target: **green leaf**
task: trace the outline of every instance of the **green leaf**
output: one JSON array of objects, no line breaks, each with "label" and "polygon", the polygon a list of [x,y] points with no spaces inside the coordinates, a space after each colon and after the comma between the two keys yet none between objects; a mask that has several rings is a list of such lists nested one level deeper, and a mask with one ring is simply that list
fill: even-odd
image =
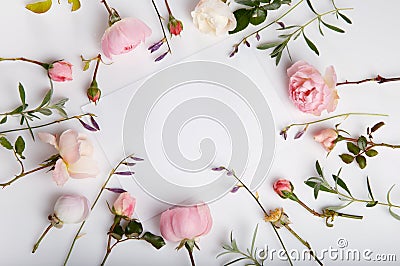
[{"label": "green leaf", "polygon": [[21,157],[23,157],[22,153],[24,152],[25,148],[25,143],[24,139],[20,136],[19,135],[14,145],[15,147],[15,152]]},{"label": "green leaf", "polygon": [[[19,106],[9,113],[11,115],[20,114],[23,110],[23,106],[21,106],[23,105]],[[27,106],[26,104],[25,108]]]},{"label": "green leaf", "polygon": [[352,162],[353,162],[354,158],[352,155],[348,154],[342,154],[338,156],[342,159],[342,160],[344,163],[349,164]]},{"label": "green leaf", "polygon": [[277,65],[278,65],[280,61],[282,56],[282,52],[279,52],[276,57],[275,63],[277,67]]},{"label": "green leaf", "polygon": [[72,12],[78,10],[81,6],[81,4],[79,0],[68,0],[68,3],[72,4],[71,10]]},{"label": "green leaf", "polygon": [[228,266],[233,264],[242,260],[247,259],[246,257],[243,257],[236,259],[225,264],[224,265],[224,266]]},{"label": "green leaf", "polygon": [[52,5],[52,0],[44,0],[46,1],[41,1],[29,4],[28,3],[25,7],[29,10],[35,13],[37,13],[39,14],[47,12],[51,7]]},{"label": "green leaf", "polygon": [[142,237],[145,241],[149,243],[154,247],[157,249],[159,249],[165,245],[165,243],[164,239],[160,236],[155,235],[149,232],[146,232]]},{"label": "green leaf", "polygon": [[[399,215],[395,213],[391,210],[392,206],[389,207],[389,212],[391,215],[393,217],[398,220],[400,220],[400,215]],[[393,185],[389,190],[387,194],[387,201],[389,205],[393,205],[390,200],[390,194],[395,185]]]},{"label": "green leaf", "polygon": [[374,133],[375,132],[383,126],[386,124],[383,122],[378,122],[378,123],[374,125],[371,129],[371,133]]},{"label": "green leaf", "polygon": [[357,157],[356,155],[356,160],[360,168],[363,169],[365,168],[367,164],[366,159],[364,156],[360,155],[358,155]]},{"label": "green leaf", "polygon": [[347,147],[348,151],[355,155],[358,155],[360,151],[360,148],[358,146],[351,142],[347,142]]},{"label": "green leaf", "polygon": [[46,108],[42,108],[38,110],[38,112],[44,115],[48,116],[52,115],[52,111],[50,109]]},{"label": "green leaf", "polygon": [[69,99],[67,98],[64,98],[60,99],[56,104],[55,102],[54,106],[63,107],[64,107],[65,103],[69,101]]},{"label": "green leaf", "polygon": [[346,22],[349,24],[352,24],[352,22],[348,17],[341,13],[338,13],[341,18]]},{"label": "green leaf", "polygon": [[141,235],[143,231],[143,228],[141,223],[135,220],[131,220],[126,226],[125,231],[125,235],[128,237],[137,237]]},{"label": "green leaf", "polygon": [[318,160],[317,160],[315,165],[316,169],[317,172],[320,177],[323,177],[323,174],[322,169],[320,165]]},{"label": "green leaf", "polygon": [[378,201],[370,201],[372,202],[368,202],[366,205],[366,207],[373,207],[377,205],[378,203]]},{"label": "green leaf", "polygon": [[6,116],[5,116],[1,119],[0,124],[3,124],[7,122],[8,117]]},{"label": "green leaf", "polygon": [[255,229],[253,234],[252,241],[251,245],[250,254],[253,254],[255,243],[256,238],[258,229],[258,223]]},{"label": "green leaf", "polygon": [[322,184],[319,183],[315,184],[314,189],[314,195],[315,199],[317,199],[319,191],[320,191],[321,185]]},{"label": "green leaf", "polygon": [[352,196],[351,193],[346,184],[339,176],[333,175],[332,174],[333,180],[334,178],[335,184],[339,185],[342,188],[351,196]]},{"label": "green leaf", "polygon": [[336,206],[330,206],[325,208],[331,210],[336,211],[342,209],[348,206],[352,203],[353,203],[353,201],[349,201],[348,203],[342,205]]},{"label": "green leaf", "polygon": [[24,110],[26,106],[26,97],[24,88],[22,84],[20,83],[19,82],[19,87],[18,85],[20,99],[23,107]]},{"label": "green leaf", "polygon": [[249,25],[252,12],[251,10],[243,9],[239,9],[235,11],[234,10],[234,15],[237,22],[236,28],[233,30],[229,32],[229,34],[233,34],[243,30]]},{"label": "green leaf", "polygon": [[378,155],[378,151],[374,150],[375,149],[371,149],[365,152],[365,154],[369,157],[373,157],[377,155]]},{"label": "green leaf", "polygon": [[119,224],[114,227],[112,232],[110,232],[111,237],[112,237],[117,240],[121,240],[123,235],[124,235],[124,231],[122,227]]},{"label": "green leaf", "polygon": [[370,199],[373,201],[374,201],[374,196],[373,198],[372,190],[370,186],[369,178],[367,175],[367,187]]},{"label": "green leaf", "polygon": [[59,107],[55,107],[55,108],[61,117],[62,116],[63,118],[67,118],[68,116],[65,110]]},{"label": "green leaf", "polygon": [[269,49],[275,47],[281,43],[282,42],[266,42],[268,43],[264,43],[257,46],[257,49],[264,50]]},{"label": "green leaf", "polygon": [[281,6],[281,1],[279,0],[274,0],[272,3],[265,5],[262,7],[266,10],[276,10],[280,8]]},{"label": "green leaf", "polygon": [[243,5],[254,7],[258,7],[260,5],[260,1],[256,0],[235,0],[236,3]]},{"label": "green leaf", "polygon": [[303,31],[303,36],[306,42],[310,49],[316,53],[318,56],[319,54],[319,52],[317,48],[313,42],[309,39],[308,39],[304,33]]},{"label": "green leaf", "polygon": [[311,10],[314,14],[318,15],[318,14],[314,9],[312,5],[310,0],[305,1],[307,2],[307,4]]},{"label": "green leaf", "polygon": [[367,140],[364,136],[360,136],[357,141],[357,143],[358,147],[362,150],[366,150],[365,149],[367,145]]},{"label": "green leaf", "polygon": [[334,31],[341,33],[345,33],[345,31],[344,30],[333,25],[327,23],[321,20],[321,23],[328,28]]},{"label": "green leaf", "polygon": [[52,97],[53,91],[51,88],[45,95],[43,99],[41,104],[40,104],[38,108],[40,108],[48,104],[50,101]]},{"label": "green leaf", "polygon": [[90,65],[90,61],[85,61],[84,68],[83,66],[83,71],[85,71],[89,69]]},{"label": "green leaf", "polygon": [[9,142],[7,138],[3,136],[4,137],[0,137],[0,145],[9,150],[12,150],[13,148],[12,144]]},{"label": "green leaf", "polygon": [[251,15],[250,19],[250,23],[253,25],[258,25],[265,21],[265,20],[267,16],[267,11],[261,8],[254,8]]}]

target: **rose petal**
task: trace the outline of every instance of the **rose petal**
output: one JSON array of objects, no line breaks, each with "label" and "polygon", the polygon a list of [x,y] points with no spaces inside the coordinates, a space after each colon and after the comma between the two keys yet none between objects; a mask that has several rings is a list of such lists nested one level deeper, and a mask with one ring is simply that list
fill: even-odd
[{"label": "rose petal", "polygon": [[72,130],[67,130],[62,133],[59,140],[59,149],[60,155],[67,164],[72,164],[76,162],[80,157],[79,148],[80,144],[78,142],[78,133]]},{"label": "rose petal", "polygon": [[49,133],[43,132],[39,132],[38,135],[39,138],[42,142],[47,143],[54,146],[57,150],[58,148],[58,146],[56,141],[56,137],[53,135]]},{"label": "rose petal", "polygon": [[81,156],[79,160],[72,164],[68,164],[68,171],[70,175],[71,178],[79,179],[88,178],[92,178],[97,176],[99,172],[98,165],[96,161],[92,158],[88,156]]},{"label": "rose petal", "polygon": [[54,167],[53,173],[52,174],[52,178],[56,183],[59,186],[63,186],[69,178],[70,177],[68,172],[67,167],[65,163],[62,159],[58,159]]}]

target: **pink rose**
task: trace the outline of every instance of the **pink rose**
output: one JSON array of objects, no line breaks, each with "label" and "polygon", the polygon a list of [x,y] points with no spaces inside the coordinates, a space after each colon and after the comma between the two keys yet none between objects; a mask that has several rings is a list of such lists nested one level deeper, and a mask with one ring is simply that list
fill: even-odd
[{"label": "pink rose", "polygon": [[287,198],[287,197],[283,192],[293,193],[294,188],[292,184],[289,180],[283,179],[279,179],[273,184],[273,188],[276,193],[281,197],[283,198]]},{"label": "pink rose", "polygon": [[185,239],[192,240],[203,235],[206,235],[210,230],[212,226],[212,219],[208,205],[204,204],[195,206],[187,207],[177,207],[170,209],[166,211],[161,214],[160,225],[160,229],[162,236],[166,239],[170,241],[176,242],[181,241]]},{"label": "pink rose", "polygon": [[294,104],[300,111],[316,115],[320,115],[322,111],[327,110],[329,113],[335,110],[339,97],[336,88],[336,74],[333,66],[327,67],[324,78],[321,76],[320,72],[310,65],[303,61],[298,61],[287,70],[287,74],[289,77],[289,96]]},{"label": "pink rose", "polygon": [[116,22],[106,30],[101,40],[102,50],[106,57],[111,59],[113,55],[119,55],[128,52],[132,50],[142,42],[144,42],[146,38],[150,36],[152,32],[150,28],[146,24],[140,20],[135,18],[126,18]]},{"label": "pink rose", "polygon": [[66,130],[59,136],[58,141],[56,136],[48,133],[39,132],[39,137],[43,142],[51,144],[58,150],[60,157],[55,164],[53,174],[52,176],[57,185],[62,186],[70,177],[78,179],[93,177],[96,177],[99,171],[97,163],[93,158],[93,146],[86,136],[78,133],[72,130]]},{"label": "pink rose", "polygon": [[68,62],[64,61],[59,61],[52,64],[51,64],[48,70],[48,74],[51,79],[52,80],[58,82],[71,81],[72,79],[72,64]]},{"label": "pink rose", "polygon": [[314,140],[320,143],[321,143],[325,150],[329,152],[330,151],[333,149],[336,144],[335,142],[338,136],[338,134],[336,130],[329,128],[328,129],[324,129],[320,131],[314,135]]},{"label": "pink rose", "polygon": [[59,197],[56,202],[54,208],[54,214],[56,218],[62,223],[68,224],[72,224],[79,223],[87,219],[90,211],[90,206],[89,201],[86,197],[79,195],[64,195]]},{"label": "pink rose", "polygon": [[113,205],[113,209],[116,215],[123,216],[130,218],[133,214],[136,202],[136,199],[130,196],[131,195],[127,192],[123,192],[125,193],[121,193]]}]

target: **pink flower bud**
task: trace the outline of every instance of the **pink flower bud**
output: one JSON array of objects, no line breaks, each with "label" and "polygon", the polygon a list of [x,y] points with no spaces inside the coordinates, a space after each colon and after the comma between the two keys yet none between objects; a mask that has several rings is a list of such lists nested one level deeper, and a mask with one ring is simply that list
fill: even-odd
[{"label": "pink flower bud", "polygon": [[336,140],[338,136],[338,134],[336,130],[329,128],[328,129],[324,129],[320,131],[314,135],[314,140],[318,142],[323,146],[325,150],[329,152],[330,151],[334,148],[336,144]]},{"label": "pink flower bud", "polygon": [[291,193],[293,192],[294,188],[292,184],[289,180],[283,179],[279,179],[273,184],[273,188],[276,193],[281,197],[284,198],[288,198],[288,196],[284,194],[284,192]]},{"label": "pink flower bud", "polygon": [[135,198],[131,197],[129,193],[127,192],[123,192],[125,193],[121,193],[113,205],[113,211],[114,211],[116,215],[122,216],[130,218],[133,214],[135,208],[136,200]]},{"label": "pink flower bud", "polygon": [[64,61],[58,61],[49,65],[48,74],[51,79],[52,80],[56,82],[72,81],[72,64],[68,62]]},{"label": "pink flower bud", "polygon": [[177,36],[180,35],[180,34],[183,29],[183,25],[181,21],[176,19],[171,15],[170,15],[167,27],[172,36],[173,35]]},{"label": "pink flower bud", "polygon": [[177,207],[170,209],[166,211],[161,214],[160,225],[160,229],[162,236],[166,239],[170,241],[176,242],[181,241],[185,239],[192,240],[195,238],[205,235],[209,232],[212,226],[212,219],[208,205],[204,204],[195,206],[187,207]]},{"label": "pink flower bud", "polygon": [[101,91],[98,87],[97,81],[95,80],[93,80],[90,86],[87,91],[87,96],[89,100],[90,101],[95,103],[96,105],[99,100],[101,96]]},{"label": "pink flower bud", "polygon": [[65,224],[72,224],[79,223],[87,219],[90,211],[90,205],[88,200],[86,197],[79,195],[64,195],[59,197],[56,202],[54,208],[54,214],[57,219],[61,222]]},{"label": "pink flower bud", "polygon": [[111,59],[113,55],[118,55],[130,52],[132,50],[137,47],[140,43],[145,41],[145,39],[151,35],[152,31],[145,23],[138,19],[134,18],[125,18],[114,23],[106,30],[101,40],[102,50],[105,56]]}]

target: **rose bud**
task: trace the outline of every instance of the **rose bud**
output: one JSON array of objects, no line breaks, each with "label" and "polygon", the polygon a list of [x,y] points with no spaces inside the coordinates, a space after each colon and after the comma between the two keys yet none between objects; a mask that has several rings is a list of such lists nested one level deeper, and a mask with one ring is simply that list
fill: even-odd
[{"label": "rose bud", "polygon": [[319,71],[312,66],[303,61],[298,61],[287,70],[287,74],[289,78],[289,96],[293,103],[300,111],[320,116],[322,111],[326,110],[330,112],[334,111],[337,105],[339,97],[336,88],[336,74],[332,65],[326,69],[325,76],[322,76]]},{"label": "rose bud", "polygon": [[90,86],[87,91],[87,96],[89,100],[90,101],[95,103],[96,105],[99,100],[101,96],[101,91],[98,87],[97,81],[95,80],[93,80]]},{"label": "rose bud", "polygon": [[125,193],[121,193],[113,205],[113,212],[118,216],[126,217],[126,218],[130,219],[132,216],[135,208],[136,200],[135,198],[131,197],[129,193],[127,192],[123,192]]},{"label": "rose bud", "polygon": [[314,135],[314,140],[318,142],[323,146],[325,150],[329,152],[330,151],[335,147],[337,138],[338,138],[338,134],[336,130],[329,128],[328,128],[320,131]]},{"label": "rose bud", "polygon": [[168,26],[167,24],[168,29],[171,34],[176,36],[180,35],[180,34],[183,29],[183,25],[181,21],[176,19],[171,15],[169,17]]},{"label": "rose bud", "polygon": [[59,152],[59,157],[55,162],[52,178],[59,186],[64,185],[66,181],[70,178],[80,179],[96,177],[99,171],[97,163],[93,158],[93,148],[92,144],[84,134],[80,134],[72,130],[66,130],[58,138],[54,135],[48,133],[40,132],[38,135],[40,140],[46,143],[53,145]]},{"label": "rose bud", "polygon": [[285,199],[289,197],[289,194],[292,194],[294,189],[294,187],[290,181],[285,179],[279,179],[273,184],[273,188],[274,190],[280,197]]},{"label": "rose bud", "polygon": [[145,41],[145,39],[151,35],[152,31],[145,23],[138,19],[134,18],[125,18],[113,23],[105,32],[101,40],[101,44],[102,50],[105,56],[111,59],[113,55],[118,55],[130,52],[132,50],[137,47],[140,43]]},{"label": "rose bud", "polygon": [[237,24],[236,19],[233,13],[230,9],[227,3],[220,0],[200,0],[195,9],[191,13],[195,27],[201,32],[206,34],[219,35],[225,34],[229,31],[235,29]]},{"label": "rose bud", "polygon": [[56,82],[72,81],[72,64],[68,62],[64,61],[58,61],[49,65],[48,72],[50,79]]},{"label": "rose bud", "polygon": [[160,231],[164,238],[170,241],[176,242],[186,240],[193,240],[198,237],[205,235],[209,232],[212,226],[212,219],[208,205],[204,204],[195,206],[187,207],[177,207],[170,209],[166,211],[161,214],[160,225]]},{"label": "rose bud", "polygon": [[63,224],[73,224],[80,223],[86,220],[89,215],[90,211],[90,204],[87,198],[83,196],[79,195],[63,195],[58,198],[54,206],[54,213],[49,216],[50,224],[42,234],[32,249],[32,253],[35,253],[41,242],[52,227],[61,228],[63,227]]}]

